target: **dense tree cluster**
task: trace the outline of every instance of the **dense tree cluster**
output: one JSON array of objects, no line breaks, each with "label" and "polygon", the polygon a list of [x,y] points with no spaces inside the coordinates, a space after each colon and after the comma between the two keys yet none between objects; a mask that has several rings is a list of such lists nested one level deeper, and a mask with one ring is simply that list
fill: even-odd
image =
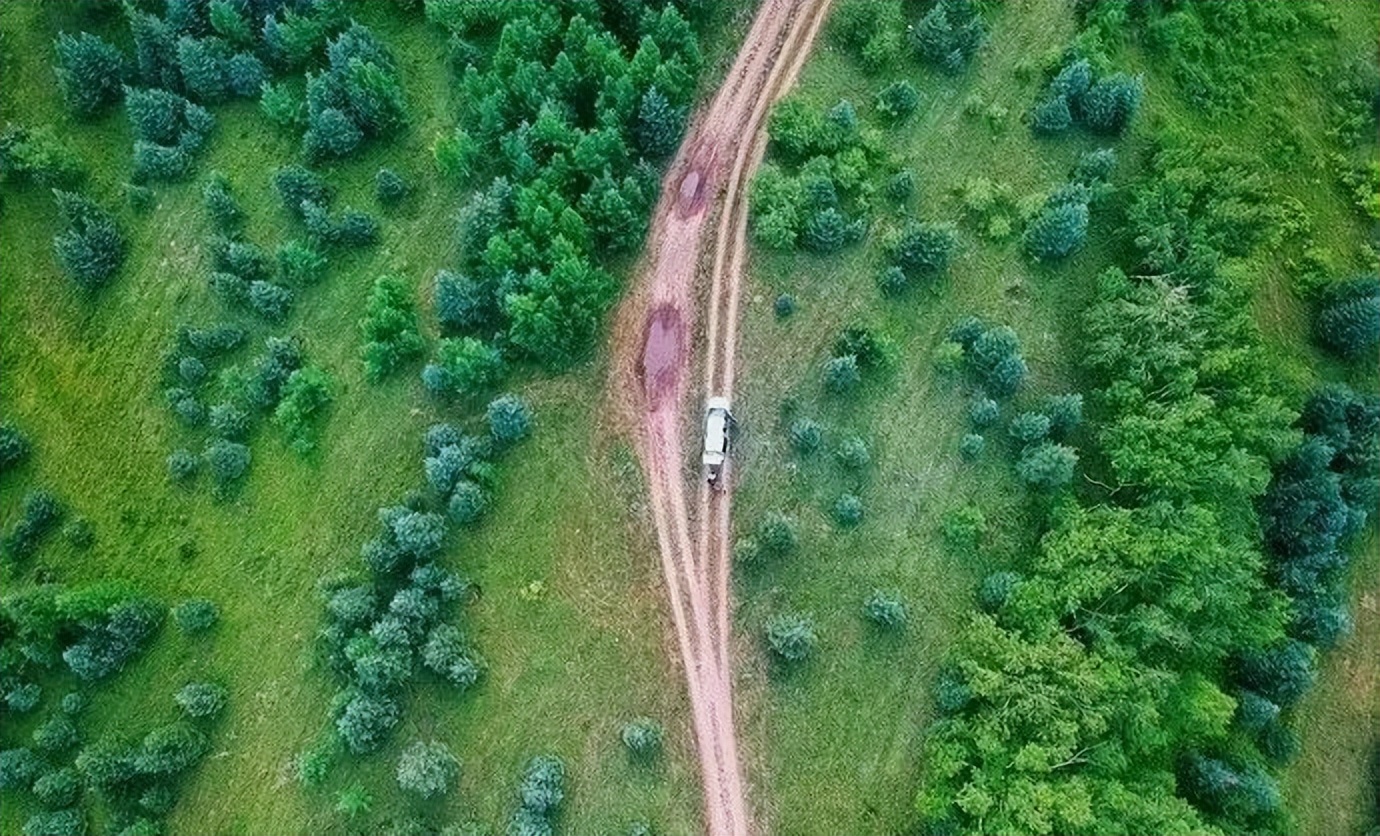
[{"label": "dense tree cluster", "polygon": [[522,3],[503,6],[428,0],[427,18],[453,33],[464,128],[436,145],[437,159],[449,176],[493,175],[464,209],[461,231],[463,250],[457,269],[467,291],[466,321],[448,318],[456,334],[492,343],[508,356],[560,367],[585,353],[614,295],[615,285],[594,254],[628,252],[640,245],[657,189],[657,164],[675,147],[702,62],[696,33],[677,3],[565,4]]},{"label": "dense tree cluster", "polygon": [[1072,53],[1068,60],[1051,81],[1042,98],[1031,113],[1030,121],[1034,132],[1044,135],[1058,135],[1077,125],[1097,134],[1118,135],[1126,130],[1139,108],[1144,92],[1143,79],[1119,72],[1096,76],[1091,61]]},{"label": "dense tree cluster", "polygon": [[348,28],[330,41],[327,47],[328,68],[320,73],[307,73],[306,129],[302,139],[303,154],[310,161],[352,156],[366,139],[393,136],[406,122],[406,107],[392,54],[365,26],[352,22]]},{"label": "dense tree cluster", "polygon": [[[751,187],[751,211],[753,235],[758,242],[775,249],[801,248],[826,255],[860,240],[868,229],[876,187],[871,176],[885,156],[876,132],[863,126],[852,103],[844,99],[824,113],[795,98],[787,98],[774,108],[768,126],[772,159],[756,174]],[[890,103],[898,116],[905,106],[898,101]]]},{"label": "dense tree cluster", "polygon": [[125,87],[125,111],[135,137],[133,182],[141,184],[151,181],[173,181],[187,177],[215,127],[215,119],[209,111],[174,92],[157,88],[141,88]]},{"label": "dense tree cluster", "polygon": [[[1278,829],[1283,812],[1270,767],[1293,748],[1286,713],[1312,680],[1314,652],[1301,639],[1324,642],[1344,617],[1333,610],[1335,587],[1317,583],[1351,517],[1340,488],[1349,458],[1318,437],[1297,448],[1298,434],[1261,356],[1238,272],[1228,259],[1248,255],[1269,219],[1255,166],[1231,153],[1164,142],[1131,192],[1128,270],[1105,273],[1085,321],[1087,361],[1099,404],[1098,443],[1117,490],[1100,504],[1058,501],[1038,550],[1013,571],[989,577],[936,697],[948,716],[933,728],[919,808],[931,826],[1021,832],[1234,832]],[[1374,438],[1375,406],[1334,390],[1310,405],[1304,427]],[[1268,583],[1270,563],[1252,541],[1257,530],[1256,503],[1272,554],[1276,579],[1307,586],[1312,596],[1294,607]],[[1049,424],[1063,432],[1081,415],[1081,403],[1061,398],[1046,405]],[[1368,439],[1358,477],[1364,493],[1375,485],[1373,441]],[[1019,434],[1036,433],[1035,421],[1020,420]],[[1275,487],[1265,491],[1276,460]]]}]

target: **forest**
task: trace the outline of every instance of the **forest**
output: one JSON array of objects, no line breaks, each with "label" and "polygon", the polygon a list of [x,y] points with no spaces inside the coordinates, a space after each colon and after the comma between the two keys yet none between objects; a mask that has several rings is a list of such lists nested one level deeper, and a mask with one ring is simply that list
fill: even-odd
[{"label": "forest", "polygon": [[[0,4],[0,598],[0,834],[330,833],[451,836],[573,834],[1372,834],[1380,829],[1380,112],[1379,12],[1365,0],[389,0],[43,0]],[[746,829],[716,825],[704,704],[682,643],[648,433],[657,409],[627,389],[658,292],[648,264],[702,219],[716,254],[692,253],[682,374],[714,381],[715,294],[730,293],[733,425],[727,486],[700,487],[704,407],[694,386],[676,407],[675,479],[726,512],[728,617],[716,659],[733,688],[726,714]],[[687,173],[710,182],[703,207],[687,211]],[[723,101],[746,120],[715,134]],[[732,234],[740,167],[743,231]],[[743,276],[720,291],[721,260]],[[709,526],[692,506],[678,524]]]}]

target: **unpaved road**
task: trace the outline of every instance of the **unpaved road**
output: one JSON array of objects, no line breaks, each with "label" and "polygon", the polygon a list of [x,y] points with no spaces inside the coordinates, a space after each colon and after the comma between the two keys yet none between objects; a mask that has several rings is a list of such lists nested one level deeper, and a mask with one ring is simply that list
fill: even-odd
[{"label": "unpaved road", "polygon": [[[615,338],[615,386],[633,393],[639,454],[647,477],[649,498],[680,657],[685,671],[704,789],[706,827],[709,836],[746,836],[751,829],[734,729],[730,635],[729,492],[710,492],[699,473],[698,455],[701,400],[687,406],[689,372],[695,360],[690,347],[697,323],[695,281],[707,271],[710,279],[705,327],[705,394],[731,395],[747,213],[746,186],[765,149],[764,120],[770,106],[793,82],[827,14],[831,0],[764,0],[725,80],[707,109],[698,114],[665,178],[649,236],[649,251],[636,279],[638,283],[620,315],[625,331],[636,326],[637,339]],[[698,512],[693,520],[687,502],[689,479],[701,483]],[[713,238],[705,234],[716,211],[720,219]],[[712,269],[701,269],[712,251]]]}]

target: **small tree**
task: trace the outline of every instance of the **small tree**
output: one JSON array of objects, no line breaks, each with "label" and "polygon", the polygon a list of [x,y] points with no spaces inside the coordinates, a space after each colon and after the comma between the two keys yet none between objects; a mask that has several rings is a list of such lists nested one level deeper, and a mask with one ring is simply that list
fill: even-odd
[{"label": "small tree", "polygon": [[35,796],[42,805],[50,809],[59,809],[71,806],[75,803],[81,791],[80,778],[74,769],[67,767],[43,773],[34,783],[32,788]]},{"label": "small tree", "polygon": [[191,598],[180,603],[173,610],[174,619],[181,631],[188,635],[196,635],[206,632],[216,623],[219,617],[218,607],[210,599],[200,598]]},{"label": "small tree", "polygon": [[59,86],[67,107],[78,117],[84,119],[91,118],[120,99],[127,66],[125,57],[116,47],[97,36],[85,31],[74,36],[61,32],[55,43],[57,58],[55,69]]},{"label": "small tree", "polygon": [[981,457],[985,449],[985,439],[981,434],[973,433],[969,433],[964,435],[959,444],[959,453],[962,459],[969,462],[975,461]]},{"label": "small tree", "polygon": [[835,356],[826,361],[824,369],[824,386],[827,391],[836,395],[840,395],[850,392],[855,389],[861,380],[857,355],[848,354],[841,356]]},{"label": "small tree", "polygon": [[1043,491],[1051,491],[1066,485],[1072,480],[1078,457],[1072,448],[1046,441],[1027,449],[1021,456],[1016,466],[1017,473],[1026,484]]},{"label": "small tree", "polygon": [[227,499],[232,495],[249,466],[251,458],[249,448],[242,444],[221,439],[210,441],[202,455],[212,478],[212,494],[219,499]]},{"label": "small tree", "polygon": [[801,455],[808,455],[818,450],[822,441],[822,428],[819,423],[811,419],[802,417],[795,420],[789,428],[789,436],[792,447]]},{"label": "small tree", "polygon": [[970,403],[968,411],[968,418],[971,425],[975,428],[981,429],[990,426],[996,422],[1000,415],[1000,408],[996,401],[990,398],[979,395]]},{"label": "small tree", "polygon": [[779,511],[771,511],[764,516],[757,526],[754,539],[760,550],[768,556],[783,557],[794,553],[798,546],[797,524],[794,518]]},{"label": "small tree", "polygon": [[1145,90],[1141,77],[1132,77],[1124,73],[1115,73],[1101,79],[1091,86],[1079,101],[1079,114],[1083,123],[1092,131],[1105,134],[1119,134],[1125,131],[1138,109]]},{"label": "small tree", "polygon": [[373,806],[373,796],[361,785],[357,783],[338,791],[335,808],[337,812],[349,819],[353,820],[370,812]]},{"label": "small tree", "polygon": [[489,505],[489,497],[485,490],[474,482],[466,479],[458,482],[455,486],[447,505],[448,513],[452,521],[463,526],[472,526],[482,518]]},{"label": "small tree", "polygon": [[852,471],[860,471],[867,467],[871,460],[871,454],[864,440],[857,436],[850,436],[842,441],[835,452],[835,456],[841,466]]},{"label": "small tree", "polygon": [[370,695],[363,692],[349,692],[343,702],[336,719],[337,732],[350,751],[359,754],[375,751],[383,745],[400,720],[399,707],[391,697]]},{"label": "small tree", "polygon": [[1373,279],[1362,279],[1340,284],[1329,290],[1317,317],[1315,328],[1319,341],[1327,348],[1343,358],[1350,359],[1364,358],[1374,354],[1380,343],[1380,283]]},{"label": "small tree", "polygon": [[891,259],[913,281],[934,279],[947,270],[957,243],[956,233],[951,225],[928,223],[911,223],[889,247]]},{"label": "small tree", "polygon": [[30,445],[28,441],[15,425],[9,422],[0,423],[0,473],[5,473],[15,468],[27,458],[30,452]]},{"label": "small tree", "polygon": [[990,574],[984,578],[979,589],[978,598],[980,607],[986,612],[996,612],[1007,602],[1021,580],[1018,574],[1008,571],[998,571]]},{"label": "small tree", "polygon": [[113,279],[123,264],[127,247],[125,239],[109,213],[85,197],[76,193],[53,190],[65,229],[52,239],[59,264],[67,275],[84,289],[93,290],[103,286]]},{"label": "small tree", "polygon": [[425,799],[445,795],[456,781],[460,770],[460,762],[445,744],[434,741],[430,742],[416,741],[404,750],[399,759],[396,774],[398,784],[401,789]]},{"label": "small tree", "polygon": [[656,757],[662,746],[664,730],[661,724],[649,718],[642,717],[632,720],[623,726],[620,734],[622,742],[634,758],[643,761],[648,761]]},{"label": "small tree", "polygon": [[267,120],[282,132],[296,130],[304,120],[305,111],[302,100],[295,94],[287,81],[275,84],[265,83],[260,87],[260,110]]},{"label": "small tree", "polygon": [[843,528],[853,528],[860,524],[863,518],[863,507],[861,499],[855,494],[849,493],[843,493],[835,502],[832,507],[831,512],[836,524]]},{"label": "small tree", "polygon": [[920,104],[920,94],[911,82],[903,80],[893,82],[877,93],[876,100],[876,109],[892,123],[901,123],[911,116]]},{"label": "small tree", "polygon": [[513,394],[505,394],[493,400],[486,409],[486,416],[490,429],[491,438],[499,449],[505,449],[526,438],[531,433],[532,419],[530,408],[522,398]]},{"label": "small tree", "polygon": [[441,624],[432,628],[422,652],[422,663],[434,673],[443,678],[454,687],[462,691],[474,685],[480,677],[483,669],[482,662],[472,649],[461,631],[453,625]]},{"label": "small tree", "polygon": [[304,455],[312,451],[316,443],[315,423],[335,400],[335,384],[331,375],[316,367],[304,367],[291,373],[281,391],[281,398],[273,413],[274,422],[284,431],[289,445],[295,452]]},{"label": "small tree", "polygon": [[403,200],[410,191],[410,186],[397,172],[389,168],[381,168],[377,173],[375,179],[375,192],[379,203],[385,206],[395,206]]},{"label": "small tree", "polygon": [[905,628],[908,618],[907,609],[898,591],[874,589],[864,602],[864,614],[868,620],[879,627],[889,630],[897,630]]},{"label": "small tree", "polygon": [[228,696],[226,689],[218,684],[206,682],[192,682],[180,689],[175,696],[176,703],[192,718],[203,719],[215,716],[223,710]]},{"label": "small tree", "polygon": [[813,619],[798,613],[782,613],[770,618],[766,628],[766,637],[769,648],[778,658],[787,663],[798,663],[804,661],[814,650],[818,641]]},{"label": "small tree", "polygon": [[1043,440],[1050,434],[1052,423],[1048,416],[1037,412],[1023,412],[1014,418],[1009,427],[1009,433],[1016,442],[1023,445],[1029,445]]},{"label": "small tree", "polygon": [[1045,402],[1044,413],[1050,420],[1049,434],[1056,440],[1062,440],[1068,437],[1082,421],[1083,405],[1082,395],[1074,393],[1048,397]]},{"label": "small tree", "polygon": [[1060,259],[1082,248],[1086,238],[1089,216],[1086,202],[1058,202],[1046,206],[1027,228],[1024,238],[1025,250],[1036,259]]},{"label": "small tree", "polygon": [[662,160],[674,150],[684,127],[685,113],[683,109],[674,107],[654,85],[644,93],[639,108],[634,134],[638,147],[649,160]]},{"label": "small tree", "polygon": [[315,284],[324,274],[326,266],[326,258],[310,243],[294,239],[286,242],[279,247],[276,256],[279,273],[288,284],[298,287],[305,287]]},{"label": "small tree", "polygon": [[1071,111],[1067,97],[1062,95],[1053,95],[1043,101],[1035,107],[1031,114],[1031,126],[1035,133],[1048,136],[1062,133],[1071,127],[1073,121]]}]

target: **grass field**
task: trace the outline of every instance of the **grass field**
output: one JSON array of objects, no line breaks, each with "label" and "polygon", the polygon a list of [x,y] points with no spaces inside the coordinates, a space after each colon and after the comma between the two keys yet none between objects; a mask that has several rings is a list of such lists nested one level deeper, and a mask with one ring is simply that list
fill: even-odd
[{"label": "grass field", "polygon": [[[949,276],[935,288],[891,301],[874,284],[882,262],[879,223],[863,245],[829,258],[756,250],[750,265],[738,413],[746,428],[736,526],[745,535],[768,510],[785,510],[800,518],[803,542],[797,555],[740,577],[740,629],[744,643],[759,649],[766,619],[784,609],[810,612],[819,624],[820,651],[792,672],[755,661],[743,675],[751,703],[752,770],[771,833],[909,833],[923,731],[932,718],[932,681],[982,575],[1031,547],[1039,515],[1011,473],[1010,460],[993,440],[978,465],[963,465],[956,451],[965,425],[966,393],[933,371],[931,352],[956,319],[971,312],[1016,328],[1033,372],[1024,398],[1079,389],[1079,317],[1098,272],[1112,259],[1106,248],[1116,217],[1094,211],[1088,249],[1056,267],[1031,266],[1015,240],[992,244],[963,222],[958,186],[977,176],[1010,185],[1017,199],[1063,182],[1078,152],[1102,145],[1082,134],[1054,141],[1035,140],[1020,119],[1037,97],[1043,78],[1029,67],[1063,48],[1076,29],[1067,3],[1026,0],[992,12],[990,39],[970,68],[955,79],[916,67],[870,78],[825,39],[801,75],[800,96],[823,109],[846,97],[866,114],[876,91],[894,78],[910,78],[922,90],[922,105],[909,124],[886,132],[892,151],[918,174],[917,217],[960,223],[960,251]],[[1212,122],[1183,104],[1170,77],[1133,43],[1123,51],[1128,69],[1148,75],[1143,124],[1222,137],[1270,160],[1275,185],[1310,215],[1316,242],[1359,270],[1368,230],[1328,176],[1298,163],[1328,154],[1326,103],[1311,76],[1284,62],[1270,66],[1254,107],[1242,118]],[[1303,711],[1304,752],[1285,784],[1303,834],[1358,832],[1336,828],[1336,810],[1363,815],[1364,761],[1375,745],[1376,577],[1372,561],[1356,569],[1358,633],[1326,665],[1320,686]],[[1374,392],[1375,370],[1342,368],[1308,344],[1308,309],[1290,289],[1287,243],[1260,258],[1257,317],[1281,376],[1301,397],[1320,380],[1341,378]],[[823,394],[820,370],[840,329],[863,322],[895,343],[895,369],[842,403]],[[861,617],[862,599],[875,587],[899,589],[910,606],[911,622],[904,637],[878,635]],[[1312,44],[1322,64],[1365,50],[1360,33],[1375,31],[1374,9],[1358,3],[1339,6],[1339,37]],[[977,554],[946,545],[940,529],[946,513],[969,503],[981,508],[989,528]],[[825,449],[806,460],[792,452],[779,411],[785,398],[825,426]],[[850,477],[829,459],[831,444],[854,432],[869,442],[874,462],[862,477]],[[853,532],[837,529],[828,512],[845,489],[859,493],[865,506],[864,522]],[[1287,111],[1303,144],[1292,161],[1275,150],[1270,128]],[[1134,134],[1116,144],[1120,160],[1113,182],[1135,175],[1141,141]],[[783,291],[796,297],[800,309],[785,321],[773,316],[773,301]]]},{"label": "grass field", "polygon": [[[19,423],[36,447],[30,463],[0,483],[6,526],[26,489],[45,485],[95,525],[96,545],[85,554],[55,540],[29,568],[68,582],[126,578],[164,601],[204,594],[220,604],[223,619],[211,641],[189,643],[168,626],[149,652],[99,694],[87,727],[143,730],[173,717],[172,692],[194,674],[208,673],[230,686],[232,707],[215,734],[213,755],[195,772],[169,825],[173,833],[317,833],[340,828],[333,791],[358,780],[373,794],[375,825],[406,812],[391,775],[398,749],[416,737],[445,739],[464,761],[459,791],[423,813],[437,823],[477,820],[498,831],[514,806],[519,765],[536,752],[558,752],[570,765],[569,803],[562,821],[571,832],[612,832],[648,818],[666,833],[695,833],[699,806],[679,677],[665,653],[656,563],[617,483],[634,470],[627,455],[598,438],[597,406],[605,375],[598,359],[559,379],[520,380],[515,386],[535,406],[536,435],[506,460],[492,517],[446,556],[484,590],[460,619],[489,663],[489,677],[462,699],[438,686],[415,686],[393,746],[335,771],[319,796],[304,793],[292,776],[291,759],[325,728],[332,684],[310,649],[322,617],[314,586],[324,574],[358,566],[357,549],[373,530],[375,510],[421,482],[421,433],[433,420],[468,420],[425,399],[413,368],[382,386],[364,381],[357,323],[373,280],[384,271],[402,275],[424,296],[436,269],[454,261],[454,211],[463,196],[434,177],[429,142],[455,118],[443,34],[379,4],[355,12],[395,51],[415,122],[404,136],[326,174],[341,192],[338,202],[376,212],[371,183],[379,166],[390,165],[412,181],[416,192],[393,216],[385,214],[380,245],[335,261],[322,284],[303,293],[284,330],[304,336],[309,358],[336,376],[340,393],[323,426],[318,452],[303,460],[288,450],[274,427],[264,426],[251,443],[254,459],[243,493],[229,505],[167,485],[164,458],[189,440],[164,408],[158,369],[175,324],[218,319],[199,250],[207,235],[198,180],[158,189],[159,206],[143,218],[122,207],[132,139],[118,110],[94,124],[75,124],[61,111],[50,66],[53,35],[69,23],[58,4],[7,4],[0,13],[6,53],[0,107],[8,120],[53,124],[93,166],[89,192],[117,212],[133,246],[117,282],[91,300],[81,298],[54,266],[50,242],[57,223],[51,199],[41,188],[6,196],[0,229],[7,251],[0,263],[0,414]],[[248,212],[247,236],[269,248],[294,234],[267,182],[271,168],[297,159],[296,140],[271,134],[252,103],[218,107],[218,131],[197,172],[224,171]],[[658,769],[633,768],[616,737],[621,722],[644,713],[667,723],[669,749]],[[5,794],[0,832],[15,833],[29,811]]]}]

